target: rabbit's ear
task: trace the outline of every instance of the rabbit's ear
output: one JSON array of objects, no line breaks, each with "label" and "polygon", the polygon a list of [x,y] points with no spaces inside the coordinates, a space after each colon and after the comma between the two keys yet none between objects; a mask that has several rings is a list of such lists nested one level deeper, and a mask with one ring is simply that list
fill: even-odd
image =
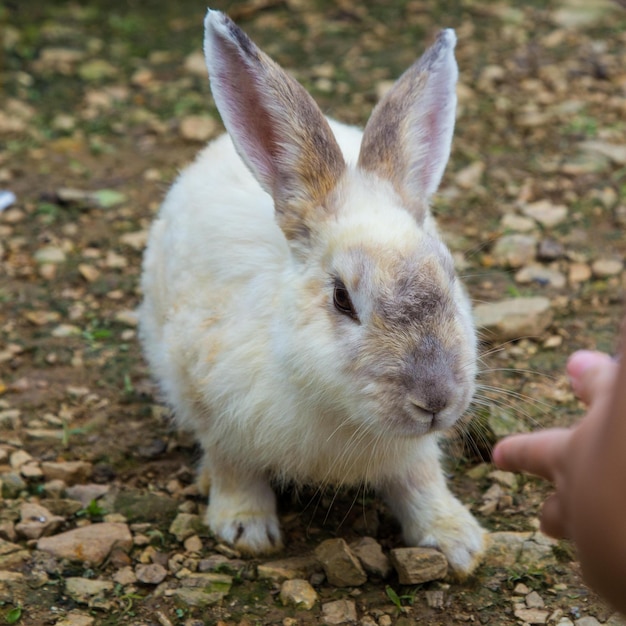
[{"label": "rabbit's ear", "polygon": [[373,172],[390,182],[419,220],[423,219],[429,198],[436,190],[440,182],[449,157],[455,120],[458,69],[454,56],[456,37],[452,28],[440,32],[436,41],[398,80],[375,108],[365,129],[359,157],[359,165],[362,169]]},{"label": "rabbit's ear", "polygon": [[274,198],[278,222],[288,239],[307,239],[310,225],[315,221],[314,211],[336,184],[345,167],[343,157],[327,121],[311,97],[297,81],[288,75],[253,43],[242,30],[223,13],[209,10],[205,22],[204,50],[214,98],[219,111],[238,152],[260,184]]}]

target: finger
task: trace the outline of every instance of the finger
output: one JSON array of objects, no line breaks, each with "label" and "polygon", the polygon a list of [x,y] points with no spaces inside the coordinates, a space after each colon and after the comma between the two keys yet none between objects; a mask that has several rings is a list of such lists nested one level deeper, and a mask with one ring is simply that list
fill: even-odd
[{"label": "finger", "polygon": [[501,469],[510,471],[530,473],[544,478],[553,482],[563,454],[571,433],[568,429],[558,429],[554,428],[531,433],[510,436],[500,441],[493,450],[493,461]]},{"label": "finger", "polygon": [[547,535],[559,539],[567,537],[566,520],[566,516],[563,510],[561,501],[557,494],[551,494],[545,501],[542,507],[541,516],[541,531]]},{"label": "finger", "polygon": [[567,362],[567,370],[573,390],[580,399],[588,405],[593,403],[595,398],[607,396],[612,388],[617,372],[617,364],[614,359],[605,353],[583,350],[573,353]]}]

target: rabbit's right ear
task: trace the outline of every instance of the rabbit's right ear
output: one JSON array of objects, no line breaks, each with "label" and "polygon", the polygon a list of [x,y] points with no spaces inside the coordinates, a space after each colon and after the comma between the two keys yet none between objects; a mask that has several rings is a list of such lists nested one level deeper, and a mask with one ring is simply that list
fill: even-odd
[{"label": "rabbit's right ear", "polygon": [[419,222],[423,220],[431,197],[440,183],[450,152],[455,119],[458,70],[454,55],[456,37],[452,28],[441,31],[434,44],[403,74],[375,108],[365,129],[359,157],[359,166],[363,169],[375,173],[390,182]]},{"label": "rabbit's right ear", "polygon": [[253,43],[242,30],[223,13],[209,10],[205,20],[204,50],[213,94],[218,110],[239,154],[263,188],[273,196],[279,225],[289,240],[307,240],[310,225],[316,221],[315,211],[320,209],[324,198],[336,185],[345,168],[343,157],[327,121],[311,97],[297,81],[288,75]]}]

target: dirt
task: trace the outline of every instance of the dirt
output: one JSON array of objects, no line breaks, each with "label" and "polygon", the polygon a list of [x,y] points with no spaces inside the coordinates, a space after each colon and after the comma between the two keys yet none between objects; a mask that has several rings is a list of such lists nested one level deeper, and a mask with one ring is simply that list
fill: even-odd
[{"label": "dirt", "polygon": [[[563,368],[568,354],[581,347],[613,351],[624,304],[626,241],[626,159],[623,152],[606,157],[606,145],[626,147],[626,10],[607,2],[590,8],[582,3],[456,1],[354,2],[253,0],[239,3],[215,2],[215,7],[229,12],[260,46],[297,77],[330,116],[363,125],[384,84],[401,73],[445,25],[457,28],[460,72],[459,113],[452,155],[434,210],[453,250],[464,259],[462,275],[476,303],[526,295],[546,295],[552,302],[553,322],[539,335],[503,343],[484,342],[479,397],[472,410],[473,423],[451,436],[447,460],[451,486],[490,532],[534,530],[548,486],[527,476],[503,493],[494,507],[485,507],[485,493],[495,483],[486,464],[495,438],[492,416],[503,411],[518,429],[571,424],[582,412],[568,387]],[[17,201],[0,216],[0,474],[10,474],[12,453],[25,449],[34,462],[84,460],[94,464],[90,481],[123,492],[167,498],[188,512],[202,512],[204,501],[193,488],[197,449],[186,435],[174,432],[142,358],[132,313],[141,298],[138,288],[143,236],[169,184],[207,139],[221,131],[205,75],[189,62],[201,49],[204,4],[192,1],[111,3],[20,0],[0,5],[0,187],[16,193]],[[183,604],[165,591],[176,576],[171,567],[164,588],[147,584],[117,585],[104,611],[67,596],[64,582],[70,575],[109,580],[123,565],[110,560],[100,567],[62,560],[47,568],[32,540],[12,538],[30,552],[22,562],[6,569],[26,575],[23,594],[0,593],[5,623],[52,624],[81,613],[97,624],[318,624],[323,603],[339,599],[354,601],[362,624],[522,624],[513,607],[536,589],[546,606],[548,624],[590,616],[605,624],[613,613],[583,585],[571,545],[555,545],[555,561],[547,567],[482,566],[471,579],[402,587],[394,576],[353,589],[336,589],[321,579],[315,586],[321,600],[309,611],[281,605],[278,585],[255,577],[256,560],[248,561],[227,596],[217,605],[201,608]],[[381,503],[366,493],[318,494],[314,490],[282,494],[280,503],[288,556],[307,554],[325,538],[374,534],[385,551],[401,545],[399,529]],[[567,207],[567,218],[552,227],[532,226],[539,241],[549,239],[563,247],[555,259],[539,261],[566,276],[564,287],[516,281],[516,271],[494,257],[494,243],[509,232],[500,219],[540,200]],[[133,514],[128,523],[147,524],[163,561],[186,551],[168,531],[171,517],[162,519]],[[27,478],[24,490],[0,501],[0,520],[15,523],[22,501],[50,499],[41,477]],[[222,550],[206,530],[200,554],[186,555],[192,563]],[[106,509],[66,516],[64,531],[89,518],[100,522]],[[622,268],[606,275],[591,269],[595,260],[620,259]],[[146,549],[136,544],[128,558],[133,567]],[[582,265],[590,272],[578,282],[571,273]],[[42,250],[58,255],[54,261],[41,261]],[[429,591],[441,592],[442,606],[437,605]],[[184,120],[191,120],[192,131],[183,131]],[[44,570],[43,584],[32,582]]]}]

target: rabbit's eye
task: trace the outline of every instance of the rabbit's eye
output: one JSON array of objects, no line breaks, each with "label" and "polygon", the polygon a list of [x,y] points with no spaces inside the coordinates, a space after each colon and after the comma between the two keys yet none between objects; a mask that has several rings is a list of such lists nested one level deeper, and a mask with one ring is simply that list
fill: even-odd
[{"label": "rabbit's eye", "polygon": [[349,293],[347,289],[341,280],[337,279],[334,286],[334,291],[333,302],[336,309],[343,314],[348,316],[357,321],[358,321],[358,317],[351,300]]}]

